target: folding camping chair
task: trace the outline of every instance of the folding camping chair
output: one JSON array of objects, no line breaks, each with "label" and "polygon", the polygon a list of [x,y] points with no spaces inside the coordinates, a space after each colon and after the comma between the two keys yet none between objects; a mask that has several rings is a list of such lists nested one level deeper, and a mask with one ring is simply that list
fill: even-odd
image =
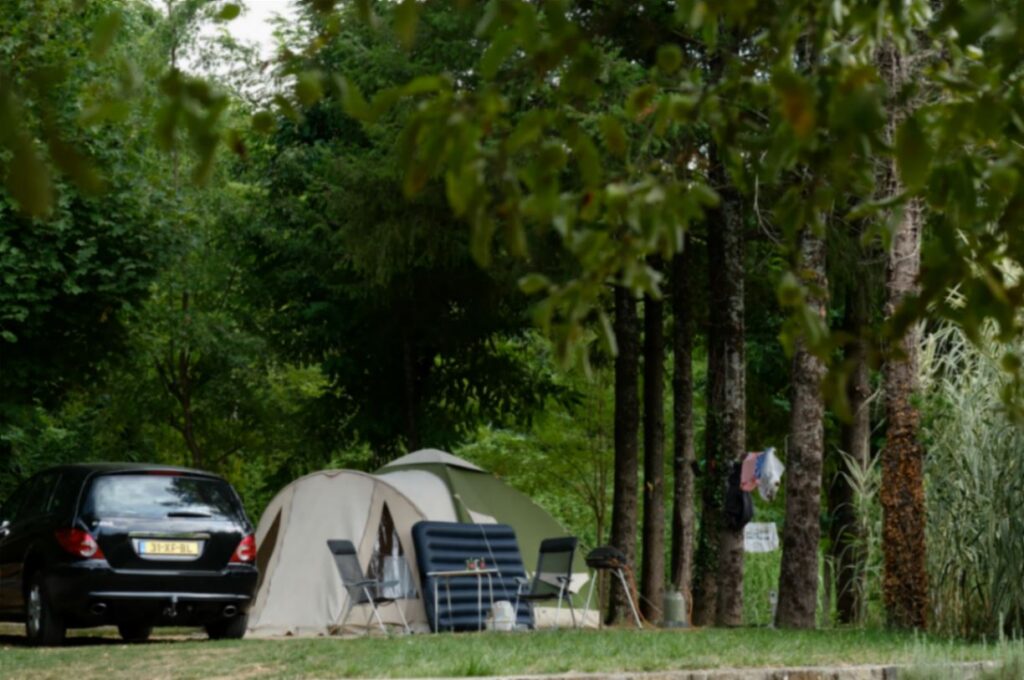
[{"label": "folding camping chair", "polygon": [[555,624],[557,628],[563,599],[568,603],[574,627],[578,627],[570,589],[574,554],[579,540],[575,537],[544,539],[540,546],[537,568],[532,581],[519,577],[515,580],[519,584],[514,611],[518,611],[519,600],[524,600],[531,603],[538,601],[558,599],[558,606]]},{"label": "folding camping chair", "polygon": [[[388,634],[377,606],[393,603],[398,611],[406,633],[412,633],[398,599],[381,595],[383,589],[399,585],[399,581],[387,581],[366,578],[360,565],[354,544],[347,540],[327,540],[327,546],[333,557],[343,585],[348,595],[348,601],[339,628],[344,627],[353,608],[359,604],[369,604],[382,632]],[[369,627],[370,619],[368,615],[366,623]]]}]

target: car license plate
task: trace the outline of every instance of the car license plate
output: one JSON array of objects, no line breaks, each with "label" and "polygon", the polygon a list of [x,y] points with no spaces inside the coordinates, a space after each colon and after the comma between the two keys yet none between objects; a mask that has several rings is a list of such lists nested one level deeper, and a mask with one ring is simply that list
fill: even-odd
[{"label": "car license plate", "polygon": [[199,543],[195,541],[142,540],[138,543],[140,555],[159,556],[175,556],[194,557],[199,555]]}]

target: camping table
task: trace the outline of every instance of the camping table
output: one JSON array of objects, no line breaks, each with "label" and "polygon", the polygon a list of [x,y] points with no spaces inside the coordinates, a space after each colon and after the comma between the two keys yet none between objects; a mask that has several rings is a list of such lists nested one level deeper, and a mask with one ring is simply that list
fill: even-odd
[{"label": "camping table", "polygon": [[[483,578],[487,577],[489,592],[489,597],[492,610],[494,605],[493,586],[493,576],[500,573],[497,568],[434,571],[427,572],[427,576],[433,579],[434,613],[434,630],[438,633],[439,625],[439,581],[443,579],[446,586],[448,613],[452,616],[451,589],[451,579],[462,577],[476,577],[478,594],[479,630],[483,630],[484,616],[482,606],[482,588]],[[454,631],[454,622],[450,627]]]}]

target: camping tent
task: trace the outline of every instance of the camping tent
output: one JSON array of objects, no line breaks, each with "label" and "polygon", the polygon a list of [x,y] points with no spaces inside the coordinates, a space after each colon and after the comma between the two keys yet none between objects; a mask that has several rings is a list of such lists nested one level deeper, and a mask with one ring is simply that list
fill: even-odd
[{"label": "camping tent", "polygon": [[[349,539],[356,546],[364,571],[402,582],[395,593],[412,628],[424,630],[428,627],[411,528],[419,520],[451,521],[482,524],[501,523],[513,526],[528,575],[536,568],[539,545],[542,539],[567,535],[554,518],[521,493],[476,466],[453,455],[435,450],[423,450],[408,455],[385,466],[375,475],[340,470],[312,473],[289,484],[271,501],[260,520],[256,535],[260,584],[250,614],[250,630],[257,635],[330,634],[344,610],[346,595],[326,546],[327,539]],[[555,603],[548,607],[534,607],[535,621],[540,628],[555,624]],[[589,576],[579,559],[571,587],[578,593]],[[365,606],[356,608],[348,622],[359,626],[368,620],[370,611]],[[399,623],[398,614],[391,605],[380,610],[387,623]],[[586,624],[597,625],[597,613],[587,611]],[[569,625],[569,613],[563,606],[559,625]]]},{"label": "camping tent", "polygon": [[[375,474],[402,492],[431,520],[489,524],[494,523],[508,524],[514,528],[526,569],[533,571],[537,563],[539,545],[543,539],[567,535],[565,529],[546,511],[533,502],[529,497],[513,488],[500,479],[469,462],[448,453],[432,449],[428,449],[409,454],[386,465]],[[574,579],[574,591],[588,578],[581,560],[577,557],[578,578]]]},{"label": "camping tent", "polygon": [[[277,494],[263,513],[256,534],[260,582],[250,614],[249,631],[259,635],[291,635],[330,634],[342,615],[347,597],[326,544],[327,539],[349,539],[356,546],[361,565],[393,570],[383,576],[388,580],[399,580],[402,594],[412,596],[398,601],[413,629],[426,630],[427,621],[422,602],[415,594],[421,589],[415,569],[407,570],[393,565],[416,565],[411,527],[425,517],[409,499],[385,481],[364,473],[342,470],[314,472],[294,481]],[[366,622],[371,614],[367,604],[354,609],[348,621],[358,624]],[[399,615],[392,605],[379,610],[386,623],[400,623]],[[388,559],[400,555],[404,560]]]},{"label": "camping tent", "polygon": [[[565,536],[567,532],[551,515],[526,496],[492,474],[465,460],[437,449],[425,449],[407,455],[389,463],[376,472],[376,476],[386,481],[406,495],[431,520],[485,524],[498,523],[513,526],[527,573],[531,575],[537,564],[540,543],[546,538]],[[577,553],[571,588],[578,595],[573,599],[577,606],[582,608],[584,587],[590,576],[581,558]],[[534,607],[536,624],[541,628],[555,625],[556,608],[552,605]],[[570,625],[569,612],[563,608],[557,625]],[[586,623],[596,627],[598,612],[587,612]]]}]

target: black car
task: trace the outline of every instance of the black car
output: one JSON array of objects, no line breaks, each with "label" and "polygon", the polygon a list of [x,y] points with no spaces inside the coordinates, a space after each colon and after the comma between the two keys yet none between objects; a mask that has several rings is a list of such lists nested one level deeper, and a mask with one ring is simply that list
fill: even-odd
[{"label": "black car", "polygon": [[257,584],[256,551],[253,529],[232,486],[216,475],[184,468],[136,464],[108,463],[60,466],[38,473],[20,486],[0,507],[0,620],[23,621],[32,644],[61,644],[67,628],[115,624],[126,641],[144,641],[156,625],[203,626],[211,638],[241,638],[245,632],[249,607]]}]

